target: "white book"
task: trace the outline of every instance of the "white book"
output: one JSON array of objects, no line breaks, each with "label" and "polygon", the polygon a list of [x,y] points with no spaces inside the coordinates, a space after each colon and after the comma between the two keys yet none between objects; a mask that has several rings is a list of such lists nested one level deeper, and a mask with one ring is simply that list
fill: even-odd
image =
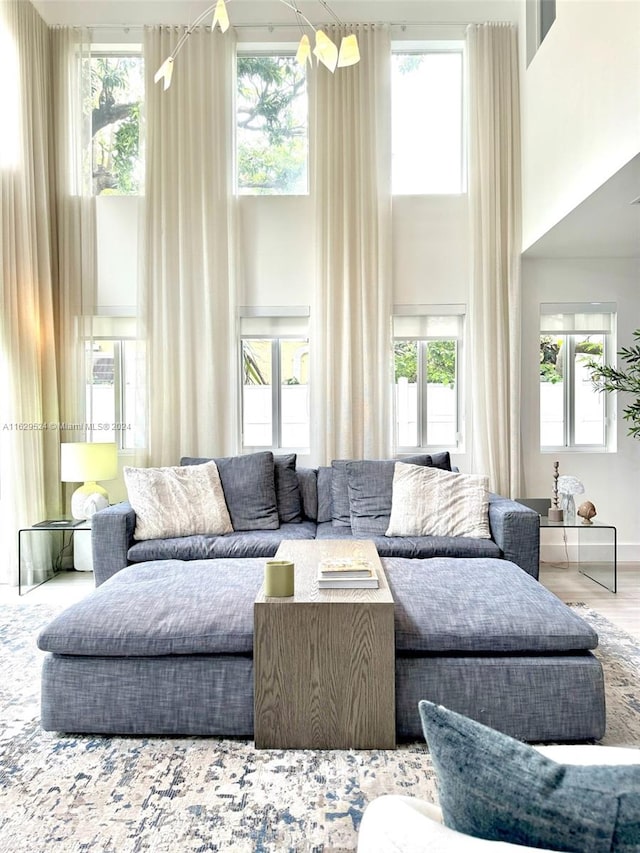
[{"label": "white book", "polygon": [[328,579],[335,578],[340,579],[371,578],[375,577],[372,564],[369,560],[359,559],[343,558],[345,559],[327,559],[320,561],[318,579]]},{"label": "white book", "polygon": [[348,578],[318,578],[318,587],[321,589],[345,589],[368,588],[378,588],[379,584],[377,576],[372,576],[368,577]]}]

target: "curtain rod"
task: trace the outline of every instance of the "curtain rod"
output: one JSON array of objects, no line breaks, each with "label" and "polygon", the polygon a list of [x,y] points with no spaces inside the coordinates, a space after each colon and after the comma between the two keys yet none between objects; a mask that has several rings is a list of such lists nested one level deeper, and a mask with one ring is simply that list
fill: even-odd
[{"label": "curtain rod", "polygon": [[[474,22],[463,22],[459,21],[445,22],[406,21],[400,22],[372,21],[364,22],[343,22],[347,26],[358,24],[367,25],[387,25],[394,28],[435,27],[449,28],[454,27],[465,27]],[[140,30],[147,26],[188,27],[190,24],[119,24],[95,24],[71,25],[71,29],[108,30],[121,29],[125,31]],[[261,22],[253,23],[232,24],[233,29],[266,29],[270,30],[291,28],[299,30],[301,25],[296,22],[278,23]],[[315,25],[319,27],[329,25],[333,22],[319,22]],[[57,24],[52,26],[65,26]]]}]

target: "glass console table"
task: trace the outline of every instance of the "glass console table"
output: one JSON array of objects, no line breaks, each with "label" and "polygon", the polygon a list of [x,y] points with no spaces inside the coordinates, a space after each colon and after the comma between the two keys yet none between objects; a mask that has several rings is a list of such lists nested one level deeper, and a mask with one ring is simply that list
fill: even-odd
[{"label": "glass console table", "polygon": [[34,589],[52,578],[63,568],[66,561],[73,560],[73,546],[74,534],[78,531],[91,531],[90,521],[51,520],[18,530],[18,592],[20,596]]},{"label": "glass console table", "polygon": [[540,520],[540,529],[556,529],[577,531],[571,544],[567,543],[567,547],[577,548],[577,558],[578,568],[581,573],[615,594],[617,589],[617,531],[615,526],[595,521],[591,525],[583,524],[581,518],[575,521],[551,522],[548,517],[542,516]]}]

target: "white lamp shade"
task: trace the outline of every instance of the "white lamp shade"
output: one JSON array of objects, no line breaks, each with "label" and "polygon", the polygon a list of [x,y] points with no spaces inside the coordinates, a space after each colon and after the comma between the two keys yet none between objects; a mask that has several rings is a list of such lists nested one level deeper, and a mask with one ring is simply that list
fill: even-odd
[{"label": "white lamp shade", "polygon": [[355,34],[351,34],[342,38],[337,65],[339,67],[345,67],[357,64],[360,60],[360,55],[358,42]]},{"label": "white lamp shade", "polygon": [[74,442],[61,444],[61,481],[66,482],[82,482],[114,479],[117,475],[117,447],[115,443]]}]

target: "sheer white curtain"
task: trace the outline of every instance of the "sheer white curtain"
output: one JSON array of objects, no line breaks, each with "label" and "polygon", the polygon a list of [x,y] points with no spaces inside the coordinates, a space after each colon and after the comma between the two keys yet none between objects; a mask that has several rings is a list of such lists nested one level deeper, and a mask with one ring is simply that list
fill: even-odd
[{"label": "sheer white curtain", "polygon": [[517,42],[517,28],[509,24],[470,25],[467,31],[470,103],[469,140],[469,185],[472,241],[472,282],[470,303],[471,361],[473,368],[472,396],[473,470],[488,474],[493,490],[514,496],[520,492],[521,473],[520,393],[520,287],[521,216],[519,96]]},{"label": "sheer white curtain", "polygon": [[[390,52],[389,30],[378,25],[349,27],[358,34],[362,62],[332,74],[320,66],[314,72],[312,133],[315,153],[312,172],[313,190],[316,196],[317,240],[317,269],[312,330],[312,446],[317,462],[324,464],[334,458],[386,457],[390,452],[391,325]],[[335,25],[329,34],[337,44],[347,30]]]},{"label": "sheer white curtain", "polygon": [[[0,220],[2,228],[0,247],[0,536],[4,556],[0,563],[0,581],[17,583],[17,529],[60,512],[58,413],[51,264],[52,252],[49,181],[50,133],[48,118],[51,101],[48,29],[30,3],[7,1],[0,2],[0,72],[2,81],[1,110],[3,126],[0,136]],[[28,581],[36,580],[37,566],[30,565]]]},{"label": "sheer white curtain", "polygon": [[153,465],[175,465],[182,455],[228,454],[235,451],[237,428],[234,281],[235,213],[233,189],[233,98],[235,74],[235,43],[231,31],[223,35],[203,29],[193,33],[175,63],[172,85],[166,92],[152,81],[155,73],[177,41],[180,31],[166,28],[147,28],[144,45],[147,105],[146,240],[141,317],[146,328],[148,373],[148,462]]}]

